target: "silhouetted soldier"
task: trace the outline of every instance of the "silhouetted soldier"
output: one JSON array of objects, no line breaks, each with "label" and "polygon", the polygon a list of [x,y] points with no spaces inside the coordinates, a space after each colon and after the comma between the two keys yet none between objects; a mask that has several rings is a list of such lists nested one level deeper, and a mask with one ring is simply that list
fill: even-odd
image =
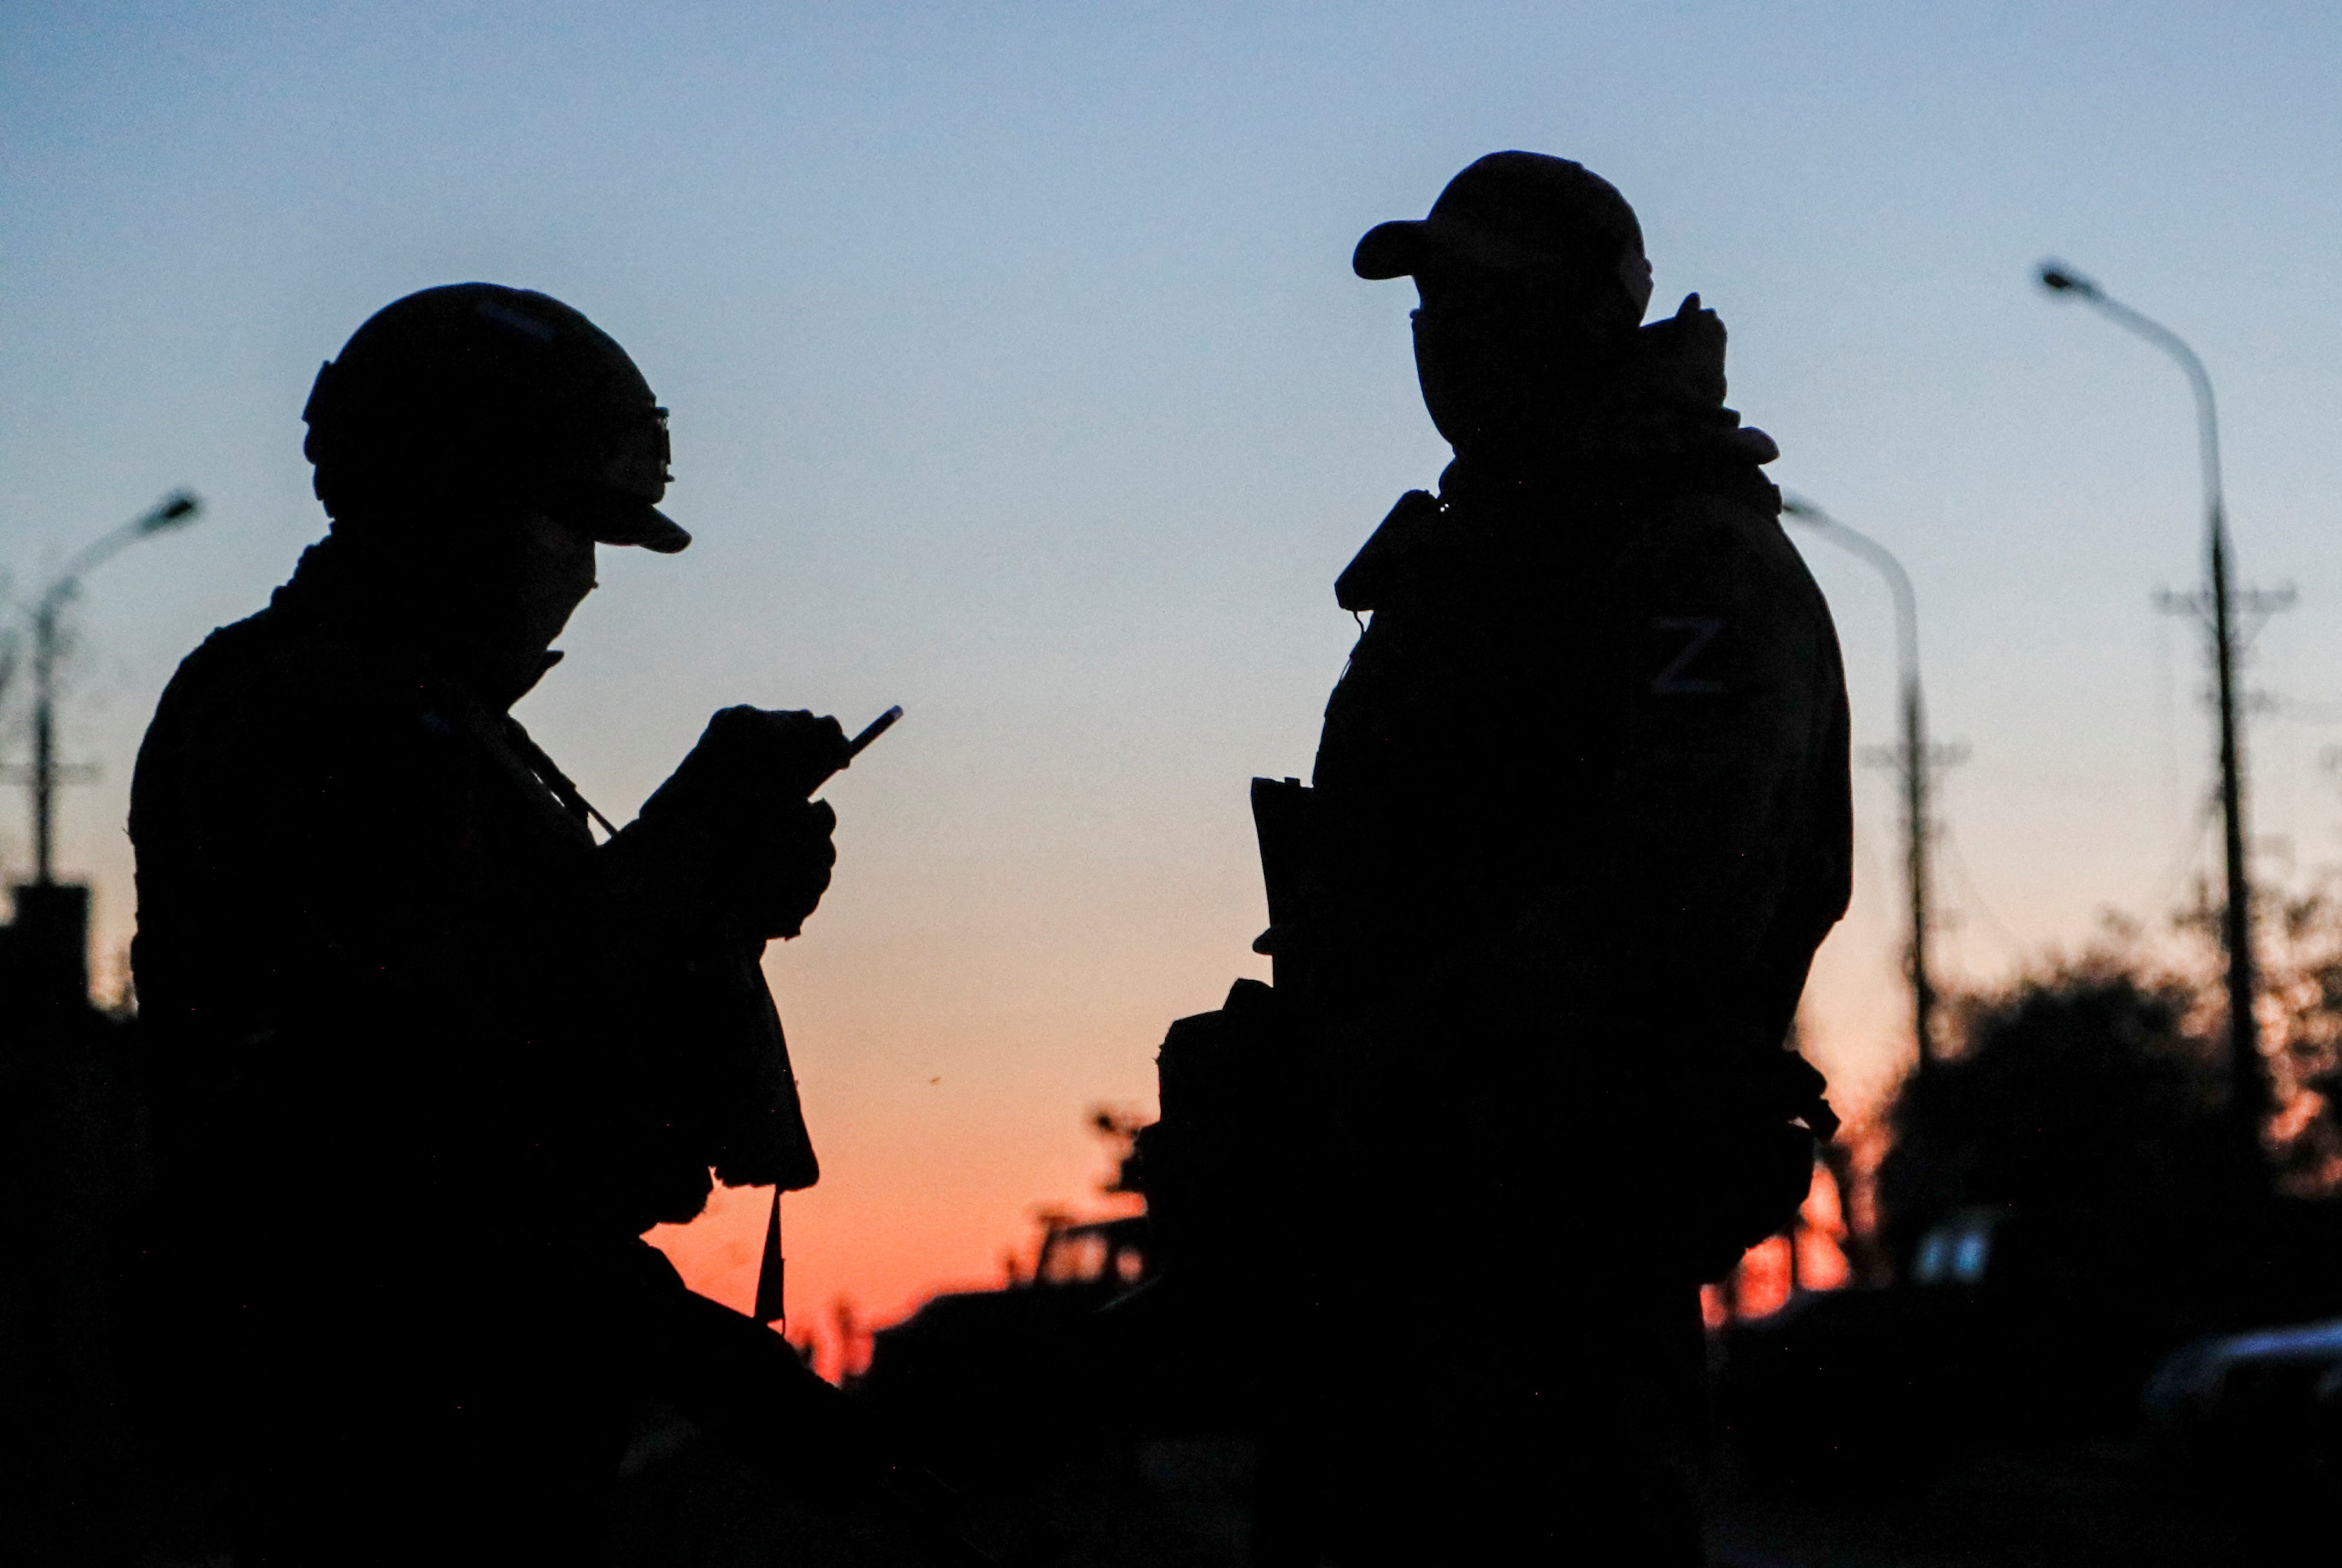
[{"label": "silhouetted soldier", "polygon": [[597,847],[583,799],[506,711],[560,657],[547,649],[594,584],[596,542],[680,552],[690,536],[657,509],[667,478],[666,414],[626,353],[582,315],[544,295],[473,283],[411,295],[371,318],[316,378],[305,448],[333,526],[261,614],[215,633],[180,666],[146,734],[132,793],[140,906],[135,974],[158,1075],[155,1124],[165,1203],[153,1309],[165,1333],[157,1373],[189,1486],[224,1493],[238,1563],[599,1561],[622,1454],[654,1398],[719,1423],[731,1398],[752,1426],[808,1393],[777,1337],[689,1293],[640,1233],[699,1213],[715,1171],[726,1183],[809,1186],[817,1174],[759,957],[766,939],[795,935],[830,880],[832,814],[807,796],[846,754],[834,720],[727,708],[635,824]]},{"label": "silhouetted soldier", "polygon": [[1415,349],[1426,408],[1456,453],[1438,493],[1405,495],[1337,581],[1339,604],[1371,619],[1328,705],[1310,801],[1311,868],[1274,934],[1281,991],[1297,988],[1332,1054],[1337,1097],[1326,1164],[1348,1220],[1312,1285],[1300,1445],[1316,1456],[1319,1544],[1336,1563],[1555,1561],[1647,1564],[1696,1562],[1702,1344],[1697,1290],[1792,1215],[1809,1182],[1814,1134],[1833,1129],[1818,1075],[1782,1047],[1814,951],[1847,904],[1850,846],[1846,707],[1837,648],[1826,604],[1777,524],[1778,494],[1758,470],[1777,450],[1723,405],[1725,329],[1692,295],[1673,317],[1640,327],[1652,281],[1635,215],[1614,188],[1572,162],[1508,151],[1457,175],[1424,220],[1380,225],[1356,249],[1361,277],[1416,279]]}]

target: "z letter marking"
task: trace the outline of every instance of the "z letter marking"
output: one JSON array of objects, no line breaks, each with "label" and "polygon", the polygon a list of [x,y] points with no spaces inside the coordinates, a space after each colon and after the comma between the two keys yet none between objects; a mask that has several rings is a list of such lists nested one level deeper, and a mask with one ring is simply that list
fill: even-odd
[{"label": "z letter marking", "polygon": [[1691,635],[1680,653],[1651,681],[1652,693],[1661,695],[1717,694],[1726,691],[1724,683],[1714,680],[1684,678],[1683,672],[1708,645],[1725,627],[1726,622],[1720,619],[1692,617],[1670,617],[1655,620],[1654,629],[1664,632],[1687,632]]}]

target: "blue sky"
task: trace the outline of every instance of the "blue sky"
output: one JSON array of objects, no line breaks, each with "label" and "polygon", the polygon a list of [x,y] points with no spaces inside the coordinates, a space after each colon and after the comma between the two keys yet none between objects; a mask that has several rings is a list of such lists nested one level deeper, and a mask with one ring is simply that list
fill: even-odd
[{"label": "blue sky", "polygon": [[[953,1268],[984,1268],[1033,1200],[1077,1193],[1094,1162],[1076,1119],[1093,1099],[1145,1103],[1163,1025],[1216,1001],[1261,921],[1244,780],[1306,771],[1322,701],[1355,633],[1328,584],[1391,501],[1444,460],[1413,392],[1403,285],[1356,281],[1348,249],[1372,222],[1421,213],[1449,174],[1484,151],[1516,145],[1582,158],[1637,204],[1666,306],[1696,288],[1733,328],[1733,402],[1785,448],[1773,474],[1897,550],[1917,583],[1932,713],[1974,755],[1946,782],[1947,959],[1975,977],[2167,897],[2207,770],[2195,645],[2149,602],[2198,573],[2193,432],[2185,383],[2153,350],[2030,285],[2033,264],[2059,254],[2192,341],[2218,385],[2243,574],[2302,593],[2261,641],[2256,682],[2298,703],[2340,699],[2342,345],[2342,14],[2315,5],[42,5],[17,2],[0,15],[0,555],[23,590],[78,544],[185,483],[209,503],[200,525],[125,554],[89,584],[67,737],[104,777],[67,797],[64,864],[95,880],[107,951],[126,938],[132,896],[120,824],[138,733],[175,662],[211,627],[252,611],[318,531],[296,417],[312,374],[370,311],[414,287],[474,276],[547,289],[625,342],[675,414],[675,512],[700,541],[673,561],[610,551],[564,666],[522,715],[607,812],[630,811],[725,702],[910,715],[831,795],[844,817],[840,883],[811,932],[774,959],[837,1190],[895,1193],[896,1226]],[[1876,1093],[1896,1064],[1894,813],[1886,778],[1865,775],[1857,908],[1827,951],[1811,1000],[1814,1050],[1857,1097]],[[2300,706],[2260,720],[2253,737],[2266,869],[2299,878],[2342,856],[2342,799],[2318,759],[2342,734]],[[1894,738],[1886,594],[1858,563],[1812,548],[1847,647],[1858,742]],[[916,1250],[833,1271],[883,1301]],[[21,873],[27,834],[5,811],[0,854]]]}]

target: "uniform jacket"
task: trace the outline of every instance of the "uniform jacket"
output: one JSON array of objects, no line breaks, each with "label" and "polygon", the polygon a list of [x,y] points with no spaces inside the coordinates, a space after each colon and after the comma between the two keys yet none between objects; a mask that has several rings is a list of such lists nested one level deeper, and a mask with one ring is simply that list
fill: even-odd
[{"label": "uniform jacket", "polygon": [[1850,864],[1847,718],[1838,650],[1826,604],[1777,523],[1778,494],[1758,471],[1777,449],[1723,406],[1723,326],[1688,301],[1684,314],[1649,327],[1581,425],[1536,473],[1499,476],[1451,465],[1436,495],[1406,495],[1338,580],[1343,606],[1371,617],[1329,702],[1313,782],[1318,844],[1308,989],[1325,1014],[1358,1021],[1436,1015],[1468,1025],[1406,1030],[1406,1058],[1371,1068],[1411,1085],[1385,1108],[1393,1116],[1450,1095],[1621,1123],[1672,1103],[1727,1114],[1776,1068],[1814,950],[1847,905]]}]

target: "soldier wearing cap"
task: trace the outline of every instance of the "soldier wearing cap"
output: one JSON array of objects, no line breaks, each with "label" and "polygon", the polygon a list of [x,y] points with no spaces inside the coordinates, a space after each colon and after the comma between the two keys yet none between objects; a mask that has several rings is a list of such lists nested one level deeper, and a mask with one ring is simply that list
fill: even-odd
[{"label": "soldier wearing cap", "polygon": [[1793,1215],[1809,1183],[1814,1139],[1834,1128],[1817,1075],[1783,1045],[1814,950],[1847,904],[1850,847],[1845,690],[1828,611],[1777,523],[1778,494],[1760,472],[1777,449],[1724,405],[1724,327],[1691,295],[1671,317],[1642,325],[1653,282],[1635,214],[1614,188],[1574,162],[1506,151],[1459,173],[1423,220],[1382,224],[1356,248],[1359,276],[1416,280],[1415,355],[1427,412],[1456,452],[1437,492],[1406,494],[1337,580],[1340,605],[1370,619],[1328,705],[1310,794],[1313,854],[1301,917],[1276,932],[1280,990],[1296,989],[1331,1056],[1336,1094],[1327,1164],[1350,1201],[1315,1283],[1298,1420],[1314,1473],[1316,1549],[1338,1564],[1500,1560],[1695,1563],[1702,1337],[1697,1291]]},{"label": "soldier wearing cap", "polygon": [[[624,350],[575,311],[541,294],[472,283],[411,295],[370,318],[315,380],[305,449],[333,526],[258,614],[213,634],[178,669],[146,734],[132,792],[140,914],[133,963],[153,1057],[161,1208],[155,1296],[166,1444],[189,1492],[223,1504],[213,1532],[254,1563],[596,1562],[623,1452],[666,1370],[692,1360],[676,1328],[700,1309],[640,1233],[699,1213],[715,1174],[726,1183],[806,1187],[818,1174],[758,956],[767,939],[795,935],[830,880],[832,814],[806,796],[845,757],[837,724],[808,714],[727,708],[636,824],[597,846],[583,797],[508,712],[561,656],[549,647],[594,584],[596,543],[679,553],[691,537],[658,508],[667,479],[666,414]],[[776,1338],[741,1319],[742,1343],[794,1362]]]}]

